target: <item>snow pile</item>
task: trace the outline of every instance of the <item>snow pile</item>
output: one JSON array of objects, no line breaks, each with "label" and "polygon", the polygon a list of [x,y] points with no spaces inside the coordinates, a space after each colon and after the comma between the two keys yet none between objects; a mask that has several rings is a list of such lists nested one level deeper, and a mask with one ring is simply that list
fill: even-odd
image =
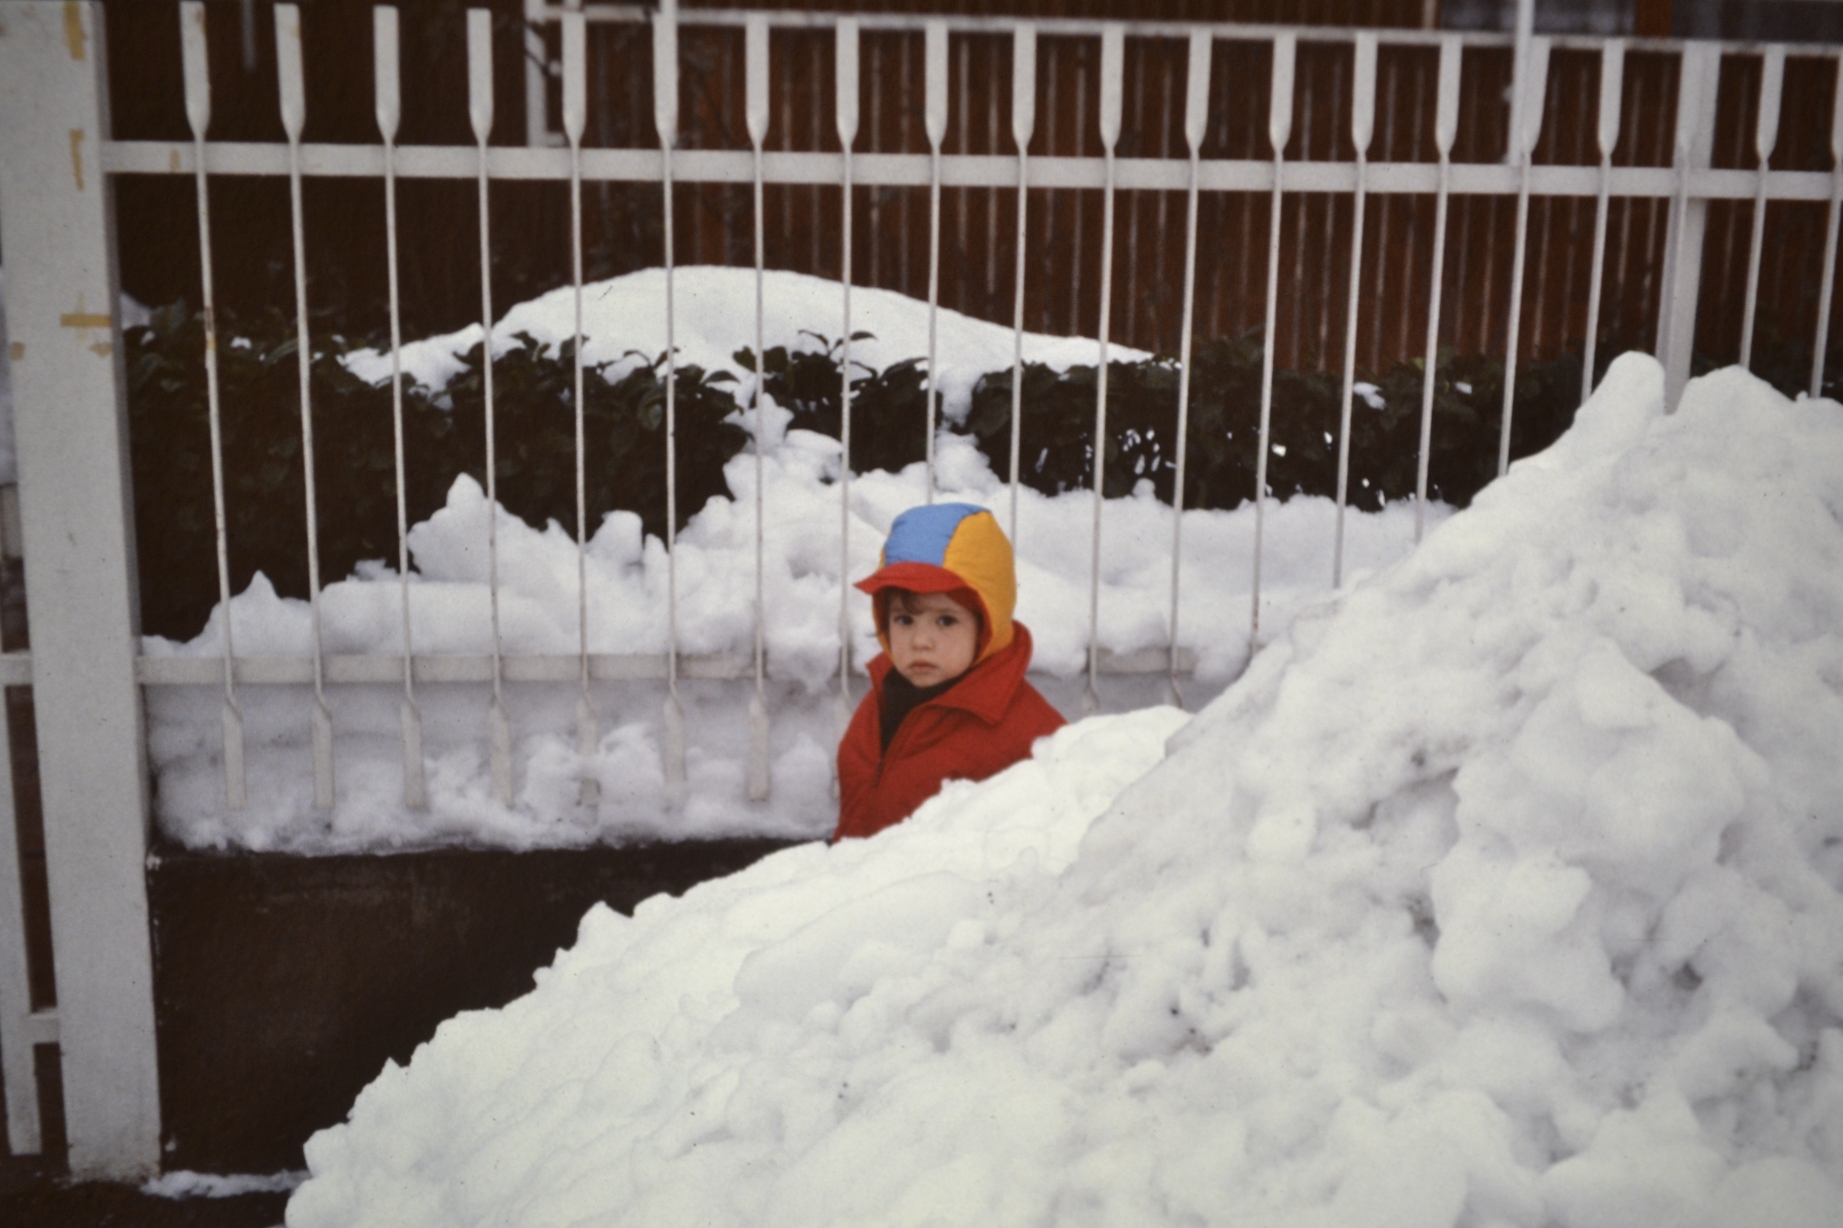
[{"label": "snow pile", "polygon": [[1693,382],[1676,416],[1661,416],[1662,372],[1650,358],[1623,357],[1565,439],[1516,468],[1403,562],[1301,619],[1108,806],[1103,796],[1154,760],[1174,713],[1093,719],[1062,731],[1026,763],[982,786],[955,786],[904,825],[862,843],[801,847],[623,918],[599,907],[527,998],[448,1021],[405,1069],[389,1065],[340,1125],[308,1143],[310,1178],[289,1204],[289,1226],[497,1224],[1189,1224],[1581,1227],[1843,1224],[1843,417],[1832,402],[1789,402],[1738,370]]},{"label": "snow pile", "polygon": [[298,1187],[305,1179],[307,1174],[299,1171],[285,1171],[272,1174],[209,1174],[177,1169],[141,1185],[140,1192],[146,1195],[176,1200],[200,1198],[212,1199],[241,1197],[252,1194],[287,1193]]},{"label": "snow pile", "polygon": [[[839,442],[787,426],[788,413],[770,406],[763,459],[765,621],[774,791],[766,803],[746,800],[748,682],[681,682],[688,713],[689,791],[669,808],[661,747],[662,683],[595,684],[591,692],[603,736],[593,756],[578,754],[573,685],[509,687],[515,742],[514,804],[502,805],[490,789],[485,686],[421,686],[430,807],[403,808],[397,687],[331,686],[339,791],[334,812],[314,811],[308,692],[303,688],[241,688],[250,778],[264,780],[243,812],[224,808],[219,689],[161,686],[147,690],[157,816],[167,834],[190,847],[239,847],[319,853],[470,843],[520,848],[655,838],[829,835],[835,816],[829,780],[839,724],[835,696],[840,594]],[[417,653],[490,653],[492,645],[486,544],[489,513],[497,516],[500,622],[504,652],[575,654],[579,644],[576,542],[555,522],[539,531],[489,504],[475,481],[456,480],[445,508],[410,530],[412,642]],[[1023,488],[1018,505],[1019,616],[1034,632],[1037,671],[1071,682],[1043,686],[1067,714],[1078,712],[1087,645],[1093,499],[1080,490],[1051,498]],[[756,460],[752,448],[725,468],[732,499],[712,499],[676,538],[678,642],[682,652],[750,658],[753,650]],[[1255,511],[1185,512],[1180,641],[1198,660],[1191,701],[1205,700],[1247,663]],[[1150,483],[1104,507],[1099,640],[1114,653],[1164,648],[1169,632],[1171,509],[1150,496]],[[664,652],[667,642],[667,554],[630,512],[606,516],[585,551],[590,652]],[[1329,589],[1336,508],[1325,498],[1297,498],[1268,508],[1263,551],[1263,633],[1270,634]],[[735,367],[728,353],[754,341],[752,271],[696,268],[679,271],[677,338],[686,360]],[[393,566],[378,562],[322,590],[324,650],[392,655],[402,652],[401,584]],[[664,348],[662,275],[645,271],[586,288],[585,329],[589,361]],[[848,580],[871,573],[893,517],[928,498],[924,465],[853,477]],[[308,603],[281,598],[262,576],[230,603],[238,655],[308,655],[313,647]],[[886,291],[854,290],[853,325],[877,334],[853,352],[876,364],[927,353],[927,305]],[[1010,367],[1011,330],[942,312],[943,384],[964,403],[979,373]],[[837,329],[838,284],[783,272],[769,275],[768,342],[800,344],[799,328]],[[967,437],[943,432],[937,443],[938,496],[991,507],[1008,526],[1011,494]],[[1346,575],[1391,564],[1412,546],[1412,507],[1346,515]],[[495,328],[496,345],[525,330],[549,344],[572,335],[572,301],[567,288],[512,309]],[[459,367],[452,351],[478,342],[479,329],[405,347],[405,368],[437,387]],[[224,610],[187,644],[148,637],[147,656],[218,656]],[[1158,700],[1162,679],[1104,678],[1101,697],[1110,711]],[[1065,365],[1095,358],[1094,341],[1027,336],[1026,356]],[[853,656],[859,670],[877,652],[867,598],[852,590]],[[581,777],[600,781],[600,803],[578,804]],[[389,377],[375,356],[353,362],[361,375]]]}]

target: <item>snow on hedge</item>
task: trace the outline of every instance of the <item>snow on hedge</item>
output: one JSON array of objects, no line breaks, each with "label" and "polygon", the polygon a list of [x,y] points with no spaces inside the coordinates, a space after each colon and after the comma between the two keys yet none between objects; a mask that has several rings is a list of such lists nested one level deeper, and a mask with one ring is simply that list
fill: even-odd
[{"label": "snow on hedge", "polygon": [[[740,376],[745,399],[753,382],[753,368],[741,368],[733,356],[744,347],[755,349],[755,275],[752,269],[691,265],[675,270],[673,289],[674,342],[680,364],[729,370]],[[585,285],[583,295],[583,358],[587,364],[614,363],[608,374],[614,379],[666,352],[666,277],[656,267]],[[791,271],[767,270],[763,279],[763,348],[813,349],[819,337],[835,342],[845,334],[841,283]],[[936,346],[944,413],[953,420],[963,419],[980,376],[1013,367],[1014,330],[948,309],[938,309]],[[853,343],[852,361],[878,370],[927,354],[928,304],[892,290],[853,286],[851,332],[871,334]],[[493,327],[494,354],[507,352],[522,332],[543,345],[559,346],[575,337],[575,290],[564,286],[510,309]],[[484,331],[479,324],[401,347],[402,372],[439,390],[464,369],[460,356],[480,343]],[[1022,359],[1060,370],[1097,361],[1098,348],[1093,339],[1025,333]],[[389,351],[362,351],[345,359],[349,371],[376,384],[389,380],[392,369]],[[1112,361],[1138,361],[1150,355],[1116,343],[1109,348]]]},{"label": "snow on hedge", "polygon": [[1829,1225],[1843,1222],[1843,413],[1830,401],[1789,402],[1738,369],[1692,382],[1676,415],[1663,416],[1660,367],[1630,354],[1617,362],[1571,432],[1444,524],[1409,558],[1301,617],[1188,726],[1169,710],[1085,720],[985,786],[955,785],[907,823],[868,841],[798,847],[625,918],[598,907],[526,998],[448,1021],[405,1069],[392,1064],[306,1152],[312,1175],[289,1204],[289,1226],[638,1225],[1211,1224],[1418,1228]]},{"label": "snow on hedge", "polygon": [[[690,788],[669,807],[660,746],[663,683],[596,684],[592,690],[603,737],[593,756],[577,753],[573,686],[511,686],[507,693],[515,740],[514,804],[502,805],[490,789],[485,686],[421,686],[430,806],[410,812],[402,804],[399,686],[332,686],[339,796],[333,812],[314,810],[308,694],[304,688],[242,687],[251,793],[247,810],[224,807],[219,689],[150,687],[148,705],[156,816],[166,834],[186,845],[329,854],[459,843],[517,848],[745,834],[804,837],[829,834],[836,819],[829,778],[839,724],[834,696],[840,597],[838,441],[787,425],[791,414],[771,404],[764,421],[765,636],[771,685],[773,794],[765,803],[747,801],[746,682],[685,682]],[[497,518],[501,642],[506,653],[575,653],[579,644],[575,539],[554,522],[539,530],[488,504],[477,482],[459,477],[444,508],[410,530],[412,639],[417,653],[489,653],[492,645],[486,545],[489,509]],[[752,446],[724,469],[734,499],[712,499],[677,537],[678,643],[685,653],[753,653],[756,461]],[[1025,488],[1019,497],[1019,616],[1034,632],[1037,670],[1070,680],[1086,665],[1092,500],[1084,490],[1049,498]],[[1198,656],[1192,699],[1207,699],[1247,662],[1255,511],[1185,512],[1181,642]],[[1142,482],[1139,495],[1106,502],[1099,640],[1117,653],[1164,646],[1168,640],[1172,514]],[[667,556],[658,538],[642,538],[639,516],[619,510],[605,517],[586,548],[590,652],[663,652],[667,644]],[[1267,509],[1263,563],[1264,634],[1329,590],[1336,508],[1325,498],[1298,497]],[[693,267],[679,272],[676,337],[685,361],[736,369],[730,353],[754,342],[752,271]],[[400,653],[402,588],[393,561],[371,563],[322,590],[323,642],[327,653]],[[592,362],[663,351],[663,274],[649,270],[586,288],[585,357]],[[925,468],[853,477],[848,580],[871,573],[892,519],[927,498]],[[239,655],[308,655],[314,643],[309,603],[280,597],[261,575],[230,604]],[[942,311],[940,345],[949,412],[964,406],[979,375],[1011,366],[1011,330]],[[877,334],[853,355],[881,365],[927,353],[927,305],[888,291],[854,290],[854,326]],[[838,333],[838,284],[779,272],[768,277],[768,344],[801,345],[800,328]],[[936,456],[939,496],[994,507],[1008,525],[1011,494],[967,436],[941,433]],[[1413,543],[1411,506],[1346,515],[1347,576],[1396,561]],[[499,347],[524,330],[548,345],[573,335],[571,292],[565,288],[511,309],[493,331]],[[454,352],[479,343],[480,328],[404,346],[405,370],[438,388],[460,368]],[[1095,341],[1028,335],[1026,358],[1063,366],[1095,359]],[[218,656],[224,609],[187,644],[148,636],[147,656]],[[1159,679],[1103,679],[1102,700],[1112,710],[1158,699]],[[860,668],[877,652],[867,597],[851,592],[854,659]],[[388,355],[352,358],[358,375],[388,379]],[[1050,698],[1074,715],[1081,688],[1050,681]],[[600,781],[600,803],[578,804],[581,776]]]}]

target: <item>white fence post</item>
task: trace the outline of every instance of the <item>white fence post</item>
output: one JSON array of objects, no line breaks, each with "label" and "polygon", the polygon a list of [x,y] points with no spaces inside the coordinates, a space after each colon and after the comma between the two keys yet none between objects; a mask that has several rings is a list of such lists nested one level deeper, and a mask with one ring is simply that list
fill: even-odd
[{"label": "white fence post", "polygon": [[0,233],[7,264],[7,304],[22,522],[32,617],[33,671],[70,1168],[77,1177],[132,1179],[159,1168],[159,1108],[146,885],[147,799],[141,702],[134,675],[137,638],[122,365],[110,187],[98,159],[109,132],[100,3],[6,5],[0,14]]}]

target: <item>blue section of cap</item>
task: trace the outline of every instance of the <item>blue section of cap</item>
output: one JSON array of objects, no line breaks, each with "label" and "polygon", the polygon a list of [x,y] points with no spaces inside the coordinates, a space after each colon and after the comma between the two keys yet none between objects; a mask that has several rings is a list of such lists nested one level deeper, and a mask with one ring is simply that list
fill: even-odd
[{"label": "blue section of cap", "polygon": [[915,562],[943,566],[947,549],[961,521],[986,509],[965,503],[939,503],[910,509],[898,515],[894,521],[883,551],[883,563]]}]

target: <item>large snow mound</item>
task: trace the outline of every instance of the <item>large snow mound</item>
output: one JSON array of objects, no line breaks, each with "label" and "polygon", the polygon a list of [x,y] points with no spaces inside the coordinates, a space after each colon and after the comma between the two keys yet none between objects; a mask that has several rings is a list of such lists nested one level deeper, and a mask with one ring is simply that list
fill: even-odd
[{"label": "large snow mound", "polygon": [[798,848],[626,918],[598,908],[532,993],[501,1011],[464,1014],[359,1095],[348,1123],[314,1136],[289,1226],[524,1224],[1189,1224],[1581,1227],[1843,1224],[1843,411],[1828,401],[1789,402],[1740,370],[1697,380],[1667,418],[1657,363],[1627,355],[1554,448],[1519,465],[1402,562],[1300,619],[1208,710],[1157,748],[1175,713],[1099,718],[1063,730],[1030,761],[979,787],[955,785],[907,823],[868,841]]}]

